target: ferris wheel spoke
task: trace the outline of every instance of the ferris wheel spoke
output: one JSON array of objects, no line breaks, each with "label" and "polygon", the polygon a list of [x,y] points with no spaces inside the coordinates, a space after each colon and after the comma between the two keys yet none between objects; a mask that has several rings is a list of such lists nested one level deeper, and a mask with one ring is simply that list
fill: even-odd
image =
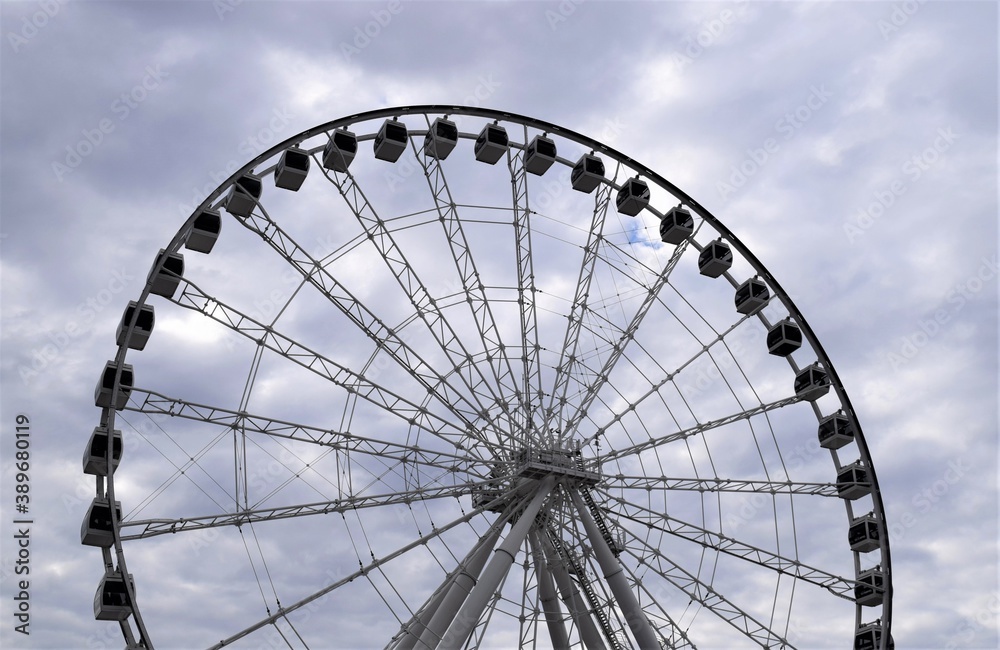
[{"label": "ferris wheel spoke", "polygon": [[572,415],[565,424],[563,431],[573,431],[586,415],[590,406],[597,395],[608,382],[611,374],[629,344],[664,287],[687,245],[686,241],[676,247],[664,268],[648,291],[642,303],[633,315],[628,325],[621,331],[619,339],[615,342],[602,367],[593,377],[593,381],[584,385],[584,394]]},{"label": "ferris wheel spoke", "polygon": [[818,586],[843,599],[852,600],[855,582],[801,562],[797,559],[789,558],[731,537],[679,519],[665,513],[655,511],[624,498],[613,495],[603,490],[598,491],[607,500],[617,503],[617,508],[606,507],[607,511],[619,519],[626,519],[646,528],[660,531],[697,544],[707,549],[720,552]]},{"label": "ferris wheel spoke", "polygon": [[[239,219],[240,223],[253,232],[257,233],[362,332],[403,368],[445,407],[461,418],[469,432],[492,427],[489,415],[471,403],[466,395],[452,387],[445,377],[436,371],[406,343],[397,331],[385,323],[351,293],[327,268],[303,249],[268,216],[262,205],[257,204],[258,209],[245,219]],[[485,444],[494,448],[494,443],[485,439],[480,439]],[[467,406],[464,411],[458,408],[459,403]]]},{"label": "ferris wheel spoke", "polygon": [[421,151],[415,140],[411,138],[411,145],[428,183],[461,283],[473,315],[482,349],[496,385],[501,394],[501,401],[498,405],[504,421],[509,420],[512,404],[506,403],[519,393],[518,383],[499,332],[490,302],[486,294],[486,289],[470,247],[440,160]]},{"label": "ferris wheel spoke", "polygon": [[604,230],[612,189],[609,183],[600,184],[595,200],[595,205],[587,241],[584,247],[574,297],[571,304],[567,327],[556,370],[555,382],[545,412],[542,430],[546,436],[557,424],[556,418],[560,416],[567,402],[567,394],[570,380],[575,370],[580,340],[580,333],[587,310],[587,305]]},{"label": "ferris wheel spoke", "polygon": [[362,436],[352,432],[327,429],[280,420],[276,420],[250,413],[194,403],[140,388],[132,388],[132,400],[124,409],[151,415],[168,415],[247,432],[257,432],[268,436],[313,444],[353,454],[362,454],[389,463],[401,463],[453,473],[463,473],[486,480],[486,473],[477,473],[470,461],[475,460],[468,456]]},{"label": "ferris wheel spoke", "polygon": [[[527,431],[535,422],[535,410],[542,404],[543,390],[541,380],[540,347],[536,305],[536,291],[531,234],[531,229],[525,149],[521,148],[516,149],[510,148],[507,154],[507,161],[512,180],[512,202],[514,210],[514,228],[517,271],[517,282],[523,374],[520,398],[522,409],[523,426]],[[528,138],[527,126],[524,126],[524,141]]]},{"label": "ferris wheel spoke", "polygon": [[288,606],[283,607],[279,612],[266,617],[212,646],[209,650],[219,650],[272,623],[279,618],[287,615],[366,574],[370,571],[402,556],[409,552],[443,536],[447,532],[483,514],[491,504],[486,505],[472,510],[446,524],[435,527],[430,533],[420,535],[413,541],[364,565],[357,570],[322,588]]},{"label": "ferris wheel spoke", "polygon": [[696,425],[680,431],[655,438],[651,436],[649,440],[615,450],[611,450],[602,454],[600,461],[602,465],[615,460],[635,455],[648,450],[657,448],[674,441],[685,439],[728,424],[774,410],[802,401],[801,397],[793,396],[769,403],[757,405],[746,410],[721,418]]},{"label": "ferris wheel spoke", "polygon": [[170,519],[152,519],[121,521],[121,530],[139,528],[139,532],[121,535],[123,541],[148,538],[163,535],[226,526],[237,526],[319,514],[342,513],[356,510],[402,504],[408,505],[418,501],[422,502],[445,498],[457,498],[469,495],[480,483],[421,488],[417,490],[406,490],[399,492],[374,495],[353,495],[334,500],[305,504],[247,510],[222,514]]},{"label": "ferris wheel spoke", "polygon": [[[486,412],[491,406],[503,403],[503,398],[497,396],[490,381],[483,374],[483,366],[472,362],[473,356],[440,310],[439,305],[406,257],[385,221],[378,215],[354,177],[349,171],[341,173],[324,171],[326,178],[336,187],[364,230],[369,240],[374,246],[414,308],[416,314],[423,322],[451,363],[453,373],[460,377],[468,393],[474,399],[477,412]],[[499,384],[498,379],[494,376],[493,381]]]},{"label": "ferris wheel spoke", "polygon": [[622,489],[659,490],[710,492],[748,492],[774,495],[779,494],[795,494],[839,497],[837,484],[820,482],[770,481],[726,479],[717,478],[713,479],[655,477],[641,476],[625,476],[620,474],[604,476],[605,488]]},{"label": "ferris wheel spoke", "polygon": [[[368,379],[362,375],[300,344],[217,299],[208,296],[189,280],[182,280],[183,289],[179,295],[169,299],[179,306],[202,313],[232,330],[330,381],[334,384],[433,435],[458,448],[464,448],[468,442],[468,435],[475,435],[476,429],[459,427],[424,407],[419,406]],[[461,413],[453,410],[452,414],[464,419]],[[483,444],[492,445],[485,439],[479,439]]]},{"label": "ferris wheel spoke", "polygon": [[648,355],[662,372],[662,376],[655,380],[650,379],[651,387],[637,398],[627,404],[624,408],[614,409],[611,419],[602,425],[598,426],[596,432],[583,439],[581,445],[589,444],[629,414],[633,412],[648,399],[658,394],[661,389],[674,380],[684,370],[705,356],[710,354],[711,350],[733,332],[751,316],[744,316],[729,327],[719,333],[711,340],[705,343],[691,356],[682,362],[672,371],[667,371],[660,366],[653,357]]},{"label": "ferris wheel spoke", "polygon": [[[684,648],[698,649],[688,637],[686,633],[670,614],[665,610],[636,573],[627,563],[622,563],[622,567],[636,591],[645,596],[649,604],[642,608],[660,640],[660,647],[665,647],[674,650],[680,650]],[[663,624],[658,626],[654,620],[654,616],[661,620]],[[663,628],[667,629],[666,634]]]},{"label": "ferris wheel spoke", "polygon": [[625,552],[659,576],[744,635],[765,648],[777,647],[795,649],[790,642],[735,604],[714,588],[667,557],[656,548],[631,531],[627,531],[631,539],[642,547],[641,551],[633,544],[626,544]]}]

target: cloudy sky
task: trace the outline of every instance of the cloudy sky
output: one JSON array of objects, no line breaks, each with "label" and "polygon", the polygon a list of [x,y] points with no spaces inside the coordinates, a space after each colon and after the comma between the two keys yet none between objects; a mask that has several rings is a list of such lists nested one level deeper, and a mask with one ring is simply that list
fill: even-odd
[{"label": "cloudy sky", "polygon": [[[92,620],[92,598],[103,570],[99,550],[79,545],[79,524],[94,493],[94,478],[81,474],[80,457],[99,416],[92,397],[96,377],[115,352],[115,327],[128,300],[138,297],[151,262],[197,205],[235,170],[286,138],[337,118],[384,107],[424,104],[486,106],[558,124],[600,140],[661,174],[711,211],[751,249],[794,300],[832,360],[862,423],[885,503],[894,570],[893,635],[899,648],[996,648],[998,581],[997,5],[989,2],[419,2],[83,2],[43,0],[0,4],[0,149],[0,272],[2,276],[2,593],[0,646],[30,648],[121,647],[117,626]],[[280,540],[205,533],[181,545],[153,540],[126,548],[153,638],[162,647],[207,646],[265,615],[254,574],[271,560],[279,590],[295,601],[294,584],[322,585],[350,574],[372,544],[400,547],[446,512],[429,507],[415,514],[366,515],[365,530],[383,538],[331,557],[330,545],[357,527],[308,517],[282,530],[286,540],[316,539],[294,547],[295,563]],[[159,342],[135,360],[138,386],[237,410],[253,347],[225,342],[198,317],[158,317]],[[287,268],[271,267],[260,242],[226,216],[221,254],[198,262],[202,276],[264,319],[289,300]],[[200,448],[193,425],[123,413],[127,452],[137,460],[116,491],[128,513]],[[16,539],[14,431],[20,414],[30,425],[30,637],[14,632]],[[232,448],[227,459],[206,454],[200,478],[175,483],[136,517],[205,515],[225,490],[232,482]],[[340,600],[336,626],[315,610],[310,648],[385,642],[399,624],[371,630],[367,600]],[[294,392],[265,358],[256,402],[275,419],[302,417],[323,389],[313,376],[296,378]],[[305,296],[289,304],[288,330],[357,369],[368,359],[349,340],[324,338],[324,319]],[[250,479],[271,490],[302,457],[271,464],[287,448],[263,444],[248,451]],[[293,226],[318,254],[334,252],[314,227],[329,204],[300,202]],[[487,528],[482,521],[460,529],[448,545],[428,546],[411,566],[442,562]],[[371,192],[399,215],[411,184],[380,169]],[[333,464],[308,487],[291,480],[287,493],[305,502],[344,488]],[[378,302],[380,282],[346,252],[336,267]],[[841,538],[803,533],[807,556],[850,558]],[[349,405],[340,397],[317,427],[334,430]],[[393,580],[407,589],[406,574],[369,578],[382,593]],[[260,635],[245,647],[283,647],[280,637]],[[356,422],[376,422],[381,414],[361,407]],[[387,384],[397,380],[390,366],[380,375]],[[149,454],[150,439],[167,446]]]}]

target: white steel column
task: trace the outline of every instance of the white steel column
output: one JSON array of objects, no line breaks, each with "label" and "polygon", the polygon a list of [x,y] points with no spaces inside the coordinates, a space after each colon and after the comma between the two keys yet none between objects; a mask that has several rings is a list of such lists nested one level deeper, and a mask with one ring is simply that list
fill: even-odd
[{"label": "white steel column", "polygon": [[529,535],[529,542],[532,548],[540,602],[545,615],[547,625],[554,648],[569,648],[569,642],[564,620],[558,604],[558,598],[552,575],[548,568],[545,552],[539,540],[539,534],[536,530]]},{"label": "white steel column", "polygon": [[[563,562],[552,565],[551,569],[563,601],[569,610],[576,624],[585,647],[589,650],[606,650],[606,645],[592,618],[589,608],[570,577],[567,569]],[[546,550],[550,548],[546,542]]]},{"label": "white steel column", "polygon": [[498,522],[478,546],[465,564],[455,575],[443,600],[421,633],[416,648],[435,648],[462,605],[474,588],[485,565],[498,540],[505,522]]},{"label": "white steel column", "polygon": [[556,477],[549,475],[538,486],[536,494],[526,508],[521,512],[520,517],[499,547],[474,588],[451,624],[438,647],[442,650],[457,650],[463,647],[514,560],[519,548],[523,543],[543,503],[553,488]]},{"label": "white steel column", "polygon": [[580,496],[576,491],[572,491],[571,496],[579,512],[597,559],[602,569],[605,578],[637,642],[642,649],[660,649],[660,644],[651,626],[629,586],[623,570],[618,560],[612,552]]}]

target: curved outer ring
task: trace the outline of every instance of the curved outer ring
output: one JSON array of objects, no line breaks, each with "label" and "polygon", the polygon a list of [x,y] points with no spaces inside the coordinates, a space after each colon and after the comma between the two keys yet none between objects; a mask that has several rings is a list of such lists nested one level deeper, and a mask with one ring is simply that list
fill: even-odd
[{"label": "curved outer ring", "polygon": [[[581,144],[627,165],[666,190],[706,221],[743,256],[774,291],[799,326],[830,378],[833,387],[854,428],[855,440],[871,480],[873,504],[882,524],[880,546],[885,591],[882,646],[887,649],[891,633],[892,579],[888,533],[881,494],[868,447],[854,409],[833,365],[815,334],[786,292],[752,252],[722,223],[710,211],[656,172],[597,140],[546,121],[518,114],[486,108],[445,105],[414,105],[378,109],[339,118],[296,134],[259,155],[234,173],[215,190],[195,209],[165,248],[167,253],[179,251],[199,211],[207,208],[240,177],[256,168],[259,164],[293,145],[322,133],[359,122],[416,114],[449,114],[466,115],[527,125]],[[139,312],[137,308],[115,357],[117,369],[112,394],[117,395],[120,385],[121,372],[127,352],[127,344]],[[111,508],[113,523],[115,558],[123,575],[128,575],[120,537],[119,523],[115,509]],[[137,627],[148,648],[153,648],[141,618],[131,583],[125,580]],[[144,305],[150,292],[150,280],[164,264],[162,259],[155,263],[137,302],[139,306]],[[115,408],[105,407],[108,432],[114,431]],[[107,479],[107,498],[114,504],[113,472],[109,471]],[[112,566],[111,549],[102,549],[106,567]],[[110,468],[113,445],[108,444],[108,468]],[[123,633],[128,625],[127,620],[121,622]]]}]

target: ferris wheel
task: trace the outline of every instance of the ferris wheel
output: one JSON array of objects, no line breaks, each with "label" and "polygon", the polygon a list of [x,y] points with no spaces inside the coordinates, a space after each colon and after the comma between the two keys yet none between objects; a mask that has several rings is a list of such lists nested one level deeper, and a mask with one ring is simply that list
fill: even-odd
[{"label": "ferris wheel", "polygon": [[722,222],[662,176],[599,141],[542,120],[483,108],[411,105],[347,116],[302,132],[248,162],[202,202],[152,261],[145,287],[124,312],[117,331],[117,355],[102,368],[94,396],[101,417],[84,452],[84,471],[95,477],[96,495],[82,523],[81,543],[102,550],[94,617],[118,623],[126,647],[463,648],[891,648],[891,570],[886,521],[872,460],[852,405],[816,335],[776,280]]}]

